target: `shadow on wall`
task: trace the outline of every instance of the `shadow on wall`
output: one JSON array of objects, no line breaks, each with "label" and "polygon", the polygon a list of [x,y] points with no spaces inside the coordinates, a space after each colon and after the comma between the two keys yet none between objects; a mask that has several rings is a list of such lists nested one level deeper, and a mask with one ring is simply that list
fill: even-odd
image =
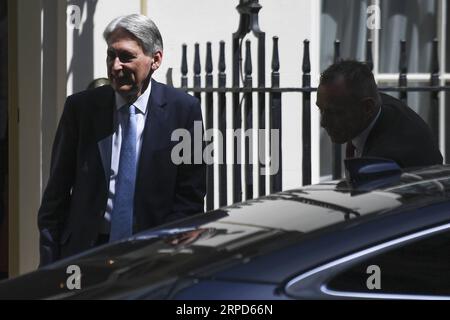
[{"label": "shadow on wall", "polygon": [[94,76],[93,63],[94,58],[93,55],[94,46],[93,39],[93,26],[94,28],[93,20],[98,0],[71,0],[67,4],[77,6],[81,9],[81,17],[86,17],[86,18],[81,28],[73,28],[73,54],[69,65],[67,81],[70,75],[72,75],[73,83],[73,93],[79,92],[85,90],[88,85],[92,80]]}]

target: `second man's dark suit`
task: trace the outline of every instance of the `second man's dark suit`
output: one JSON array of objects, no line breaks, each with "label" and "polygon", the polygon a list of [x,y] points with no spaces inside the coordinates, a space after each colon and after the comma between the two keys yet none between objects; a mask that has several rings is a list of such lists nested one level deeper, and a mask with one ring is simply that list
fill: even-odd
[{"label": "second man's dark suit", "polygon": [[436,164],[442,164],[443,158],[433,138],[432,133],[429,127],[422,119],[419,115],[399,100],[385,94],[380,93],[382,100],[381,112],[379,117],[370,132],[366,141],[362,155],[364,157],[378,157],[387,158],[395,161],[402,167],[409,167],[424,166]]},{"label": "second man's dark suit", "polygon": [[[50,177],[44,193],[38,216],[40,239],[41,266],[93,247],[98,238],[100,226],[103,221],[108,196],[111,161],[112,136],[115,130],[113,124],[113,114],[115,106],[114,90],[108,85],[99,88],[82,92],[68,97],[59,125],[53,147]],[[149,99],[140,157],[137,170],[134,203],[135,232],[143,230],[190,215],[203,211],[205,191],[205,163],[175,165],[171,159],[172,147],[179,142],[171,140],[172,131],[181,127],[190,131],[193,143],[194,121],[202,121],[201,109],[198,99],[175,89],[152,80],[152,85]]]}]

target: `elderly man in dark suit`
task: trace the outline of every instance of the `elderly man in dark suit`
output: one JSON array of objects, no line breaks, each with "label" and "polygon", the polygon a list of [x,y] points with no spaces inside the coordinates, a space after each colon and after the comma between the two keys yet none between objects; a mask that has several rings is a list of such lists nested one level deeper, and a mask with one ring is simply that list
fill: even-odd
[{"label": "elderly man in dark suit", "polygon": [[432,136],[431,130],[419,115],[399,100],[389,95],[379,93],[372,73],[365,63],[348,60],[334,64],[324,71],[321,77],[316,103],[321,113],[321,125],[327,132],[333,142],[339,144],[346,143],[346,157],[379,157],[394,160],[402,167],[411,167],[442,164],[443,158]]},{"label": "elderly man in dark suit", "polygon": [[203,211],[205,191],[205,163],[174,163],[171,158],[171,150],[175,143],[170,137],[175,129],[183,129],[193,133],[195,124],[199,124],[203,135],[201,109],[198,99],[150,79],[153,73],[161,65],[163,48],[161,35],[155,24],[148,18],[142,15],[133,14],[116,18],[105,28],[104,37],[108,45],[107,54],[108,78],[112,84],[68,96],[53,146],[50,177],[44,193],[38,215],[40,238],[41,266],[107,242],[119,241],[130,237],[133,233]]}]

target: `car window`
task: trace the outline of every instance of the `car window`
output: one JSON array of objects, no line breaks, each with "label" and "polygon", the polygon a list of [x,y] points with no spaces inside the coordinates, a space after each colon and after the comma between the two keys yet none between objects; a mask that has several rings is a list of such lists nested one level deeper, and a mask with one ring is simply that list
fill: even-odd
[{"label": "car window", "polygon": [[450,296],[450,232],[446,231],[426,238],[418,239],[386,252],[381,253],[355,265],[338,274],[329,281],[327,286],[328,290],[344,292],[357,292],[375,294],[400,294],[405,295]]}]

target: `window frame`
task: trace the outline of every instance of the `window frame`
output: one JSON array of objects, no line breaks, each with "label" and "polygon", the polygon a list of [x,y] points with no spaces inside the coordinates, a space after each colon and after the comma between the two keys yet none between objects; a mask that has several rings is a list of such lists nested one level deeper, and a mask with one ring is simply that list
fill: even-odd
[{"label": "window frame", "polygon": [[[439,86],[445,86],[446,82],[450,80],[450,72],[446,72],[446,38],[447,34],[446,30],[447,14],[447,0],[437,0],[437,37],[439,45],[438,51],[439,69]],[[399,72],[393,73],[383,73],[379,72],[379,61],[380,55],[379,51],[380,47],[380,30],[373,29],[367,31],[367,36],[372,39],[373,72],[377,84],[381,82],[398,81],[399,77]],[[446,125],[445,121],[446,117],[445,102],[445,91],[439,91],[439,148],[443,156],[445,164],[450,159],[446,159],[446,138],[445,129]],[[421,82],[430,82],[430,73],[407,73],[408,84],[412,83],[417,84]],[[368,5],[375,5],[381,8],[381,0],[369,0]]]},{"label": "window frame", "polygon": [[450,223],[446,223],[438,226],[432,227],[393,239],[367,248],[319,266],[313,269],[303,273],[288,281],[284,288],[285,293],[290,297],[297,299],[303,297],[307,290],[310,295],[312,287],[319,297],[339,298],[383,299],[399,299],[422,300],[450,300],[450,295],[426,295],[404,294],[377,293],[376,291],[373,293],[360,292],[340,291],[330,289],[326,286],[334,277],[344,272],[355,265],[375,256],[394,249],[409,243],[423,239],[442,232],[450,232]]}]

